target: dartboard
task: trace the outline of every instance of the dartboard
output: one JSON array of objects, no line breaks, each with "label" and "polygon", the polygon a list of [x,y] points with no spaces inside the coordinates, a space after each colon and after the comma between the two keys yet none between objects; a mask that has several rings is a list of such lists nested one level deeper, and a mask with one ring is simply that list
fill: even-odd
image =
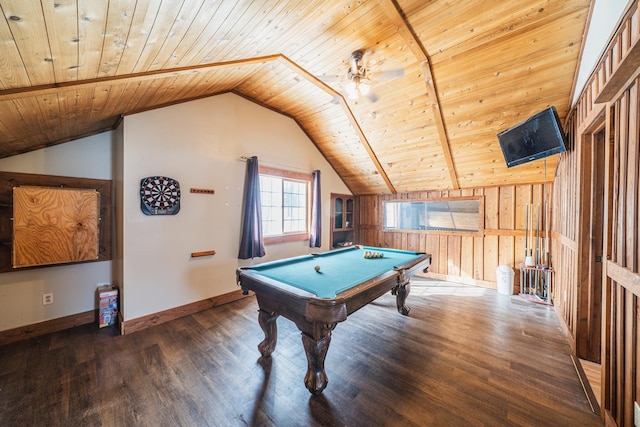
[{"label": "dartboard", "polygon": [[158,176],[147,177],[142,179],[140,185],[141,210],[146,215],[174,215],[178,213],[180,209],[180,189],[178,181],[168,177]]}]

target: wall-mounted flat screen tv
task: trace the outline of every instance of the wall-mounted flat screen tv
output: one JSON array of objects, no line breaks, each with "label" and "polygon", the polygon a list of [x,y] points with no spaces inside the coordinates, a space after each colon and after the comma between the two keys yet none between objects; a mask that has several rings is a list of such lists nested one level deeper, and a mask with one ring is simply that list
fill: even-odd
[{"label": "wall-mounted flat screen tv", "polygon": [[552,106],[497,134],[498,138],[507,166],[511,167],[566,151],[566,136],[562,129],[556,108]]}]

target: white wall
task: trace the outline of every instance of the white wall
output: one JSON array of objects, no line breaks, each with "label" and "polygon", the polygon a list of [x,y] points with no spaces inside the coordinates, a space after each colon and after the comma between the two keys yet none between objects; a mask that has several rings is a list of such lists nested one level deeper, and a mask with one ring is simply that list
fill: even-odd
[{"label": "white wall", "polygon": [[[95,308],[96,283],[111,282],[112,278],[110,261],[99,262],[58,266],[4,273],[0,273],[0,331],[92,310]],[[78,177],[100,179],[112,179],[112,131],[75,141],[0,160],[0,171]],[[54,293],[54,304],[42,306],[42,293]]]},{"label": "white wall", "polygon": [[[308,241],[266,246],[267,256],[261,259],[242,261],[237,259],[242,193],[246,164],[237,160],[242,156],[258,155],[262,165],[307,172],[317,169],[322,170],[323,210],[323,251],[329,248],[330,192],[349,193],[347,188],[293,120],[233,95],[229,94],[126,117],[120,129],[0,160],[0,171],[67,176],[113,180],[116,230],[113,261],[56,266],[0,274],[0,331],[94,310],[96,283],[118,283],[124,291],[123,300],[126,320],[236,290],[235,271],[238,266],[310,252]],[[176,217],[145,217],[139,210],[138,183],[143,176],[165,174],[180,180],[183,193],[182,210]],[[218,252],[214,257],[190,259],[190,252],[213,249]],[[194,195],[188,192],[191,187],[216,189],[216,195]],[[42,293],[54,293],[54,304],[42,306]],[[124,289],[125,268],[129,287]]]},{"label": "white wall", "polygon": [[582,56],[574,93],[572,103],[575,103],[579,97],[589,77],[593,71],[612,35],[623,13],[626,9],[629,0],[595,0],[594,7],[586,38],[585,45]]},{"label": "white wall", "polygon": [[[239,160],[242,156],[258,156],[261,165],[304,172],[320,169],[322,179],[323,233],[321,250],[329,250],[330,192],[349,193],[348,189],[313,144],[293,120],[233,94],[226,94],[124,117],[123,125],[122,164],[123,200],[115,202],[123,208],[122,277],[118,279],[124,289],[123,316],[128,320],[237,290],[235,271],[238,266],[312,252],[307,241],[266,246],[266,257],[250,261],[238,261],[243,190],[246,163]],[[146,216],[140,211],[139,183],[142,178],[156,175],[168,176],[179,181],[182,195],[180,212],[174,216]],[[216,256],[190,259],[191,252],[216,250]],[[189,193],[190,188],[213,188],[215,195]]]}]

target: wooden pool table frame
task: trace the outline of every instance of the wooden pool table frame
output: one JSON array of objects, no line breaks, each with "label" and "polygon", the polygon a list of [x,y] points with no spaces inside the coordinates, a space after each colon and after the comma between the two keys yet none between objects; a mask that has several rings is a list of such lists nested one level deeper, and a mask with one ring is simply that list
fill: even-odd
[{"label": "wooden pool table frame", "polygon": [[420,270],[426,272],[431,262],[431,254],[420,253],[418,258],[411,261],[337,294],[335,298],[318,298],[314,294],[264,276],[248,267],[239,267],[236,272],[237,282],[245,294],[250,290],[255,293],[259,307],[258,320],[266,338],[257,346],[263,357],[269,357],[275,349],[277,338],[276,320],[281,315],[295,323],[302,334],[302,340],[308,363],[308,367],[304,381],[307,388],[312,394],[320,394],[327,387],[328,379],[323,366],[331,338],[331,333],[338,323],[346,320],[347,316],[373,301],[390,290],[396,297],[397,310],[404,315],[408,315],[410,309],[404,304],[410,289],[410,277]]}]

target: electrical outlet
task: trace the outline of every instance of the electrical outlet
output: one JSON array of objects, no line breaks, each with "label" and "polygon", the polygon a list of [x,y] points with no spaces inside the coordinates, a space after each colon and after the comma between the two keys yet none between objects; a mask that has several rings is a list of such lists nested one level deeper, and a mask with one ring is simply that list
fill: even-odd
[{"label": "electrical outlet", "polygon": [[639,425],[640,427],[640,406],[637,401],[634,401],[634,426],[638,427]]},{"label": "electrical outlet", "polygon": [[54,298],[53,293],[46,293],[42,295],[42,304],[44,305],[48,305],[53,303],[54,302]]}]

